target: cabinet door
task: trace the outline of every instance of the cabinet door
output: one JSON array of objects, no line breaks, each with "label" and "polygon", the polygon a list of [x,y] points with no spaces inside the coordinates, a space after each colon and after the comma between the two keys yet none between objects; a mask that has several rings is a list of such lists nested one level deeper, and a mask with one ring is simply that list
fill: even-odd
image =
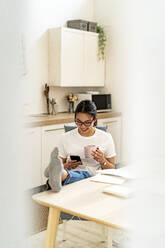
[{"label": "cabinet door", "polygon": [[105,75],[104,60],[98,61],[98,34],[96,33],[79,30],[68,28],[55,28],[49,30],[49,69],[48,67],[49,75],[49,80],[52,85],[67,87],[76,87],[100,86],[104,86],[104,73]]},{"label": "cabinet door", "polygon": [[84,44],[85,58],[84,64],[85,68],[85,85],[88,86],[104,86],[104,61],[102,60],[99,61],[98,58],[98,34],[94,33],[88,33],[90,34],[85,33],[85,40]]},{"label": "cabinet door", "polygon": [[62,33],[61,50],[61,82],[63,86],[83,86],[84,78],[84,37],[83,33],[79,31],[76,32],[71,30],[63,29]]},{"label": "cabinet door", "polygon": [[44,171],[45,169],[48,165],[50,161],[50,155],[52,151],[57,145],[57,148],[61,137],[61,134],[64,133],[64,129],[63,125],[56,125],[54,126],[43,127],[42,134],[42,183],[44,184],[46,180],[46,178],[44,176]]},{"label": "cabinet door", "polygon": [[24,145],[23,164],[23,169],[22,167],[23,172],[22,174],[26,176],[23,179],[23,186],[25,190],[41,185],[41,128],[29,128],[25,130],[24,135],[24,141],[25,147]]},{"label": "cabinet door", "polygon": [[106,119],[102,119],[102,122],[104,126],[107,125],[108,127],[107,131],[110,132],[114,140],[116,152],[116,158],[115,163],[119,163],[120,161],[120,145],[121,129],[121,122],[120,118],[110,118]]}]

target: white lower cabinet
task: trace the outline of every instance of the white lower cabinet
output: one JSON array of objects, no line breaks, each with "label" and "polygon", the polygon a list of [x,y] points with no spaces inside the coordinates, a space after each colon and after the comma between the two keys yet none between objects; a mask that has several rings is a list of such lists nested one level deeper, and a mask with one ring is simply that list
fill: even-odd
[{"label": "white lower cabinet", "polygon": [[62,124],[56,124],[58,125],[54,125],[46,126],[42,127],[42,164],[41,168],[42,174],[42,183],[43,185],[46,181],[46,179],[44,176],[44,171],[45,169],[48,165],[50,161],[50,155],[53,150],[56,146],[58,146],[61,136],[62,133],[64,133],[64,125]]},{"label": "white lower cabinet", "polygon": [[120,156],[121,148],[120,150],[121,138],[121,119],[120,117],[117,117],[113,118],[107,118],[99,120],[98,124],[100,125],[107,126],[107,131],[110,132],[113,138],[115,145],[116,152],[116,156],[115,163],[120,163]]},{"label": "white lower cabinet", "polygon": [[24,175],[22,182],[24,190],[27,190],[38,186],[41,185],[41,129],[40,127],[36,127],[34,128],[27,128],[24,132],[24,147],[23,162],[24,166],[22,168],[23,172],[22,175]]}]

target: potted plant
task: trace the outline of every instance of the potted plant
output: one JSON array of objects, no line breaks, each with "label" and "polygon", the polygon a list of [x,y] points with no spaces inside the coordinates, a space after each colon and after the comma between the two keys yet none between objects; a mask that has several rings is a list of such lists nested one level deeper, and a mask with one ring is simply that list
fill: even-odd
[{"label": "potted plant", "polygon": [[98,57],[100,61],[101,59],[104,60],[105,58],[105,53],[106,39],[106,35],[103,27],[98,25],[97,27],[98,39]]}]

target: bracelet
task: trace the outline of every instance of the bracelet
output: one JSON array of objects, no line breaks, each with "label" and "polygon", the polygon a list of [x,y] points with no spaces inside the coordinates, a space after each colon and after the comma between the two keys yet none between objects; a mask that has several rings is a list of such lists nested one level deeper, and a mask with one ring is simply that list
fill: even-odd
[{"label": "bracelet", "polygon": [[102,164],[101,162],[101,166],[106,166],[107,164],[107,162],[105,160]]},{"label": "bracelet", "polygon": [[106,166],[107,164],[106,160],[103,164],[103,166]]}]

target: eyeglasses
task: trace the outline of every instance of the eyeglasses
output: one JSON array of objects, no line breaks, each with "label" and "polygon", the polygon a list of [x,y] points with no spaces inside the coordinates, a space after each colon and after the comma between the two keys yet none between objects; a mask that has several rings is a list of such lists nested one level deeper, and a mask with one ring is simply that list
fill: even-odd
[{"label": "eyeglasses", "polygon": [[92,124],[93,120],[92,121],[88,120],[83,122],[78,119],[74,121],[76,122],[75,123],[79,126],[86,125],[84,126],[88,127]]}]

